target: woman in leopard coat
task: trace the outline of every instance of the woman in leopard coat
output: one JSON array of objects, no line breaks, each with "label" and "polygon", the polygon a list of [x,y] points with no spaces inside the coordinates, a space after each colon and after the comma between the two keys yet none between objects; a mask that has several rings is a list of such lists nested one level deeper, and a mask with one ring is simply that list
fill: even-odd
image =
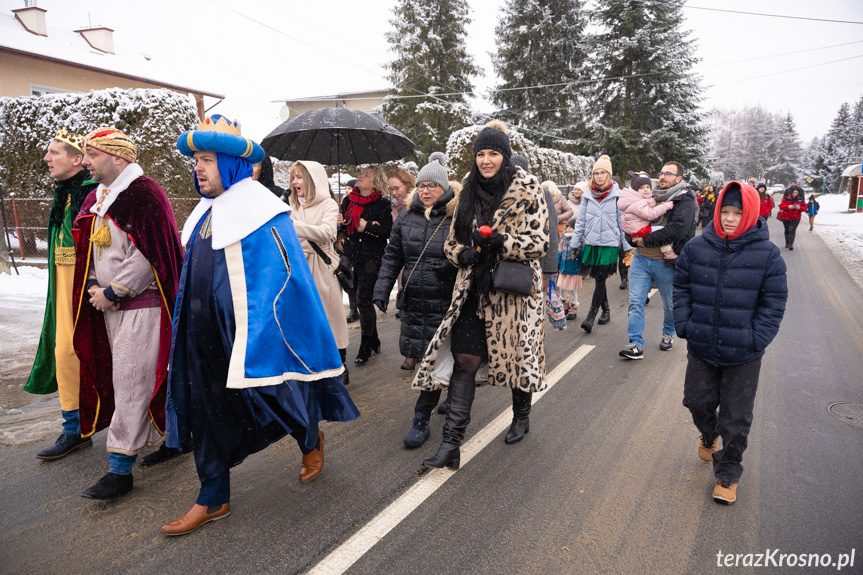
[{"label": "woman in leopard coat", "polygon": [[[478,136],[473,147],[475,160],[462,191],[445,248],[445,255],[459,267],[451,304],[429,345],[413,383],[414,388],[432,390],[445,385],[434,374],[436,363],[443,358],[442,345],[450,344],[454,368],[449,381],[449,405],[440,448],[435,456],[422,462],[424,466],[458,468],[461,444],[468,424],[480,366],[483,361],[488,362],[488,379],[479,383],[510,387],[513,395],[513,421],[506,438],[507,443],[519,442],[527,432],[532,392],[545,389],[545,358],[543,344],[544,296],[539,258],[545,254],[549,245],[548,207],[537,179],[510,164],[512,153],[505,125],[501,122],[491,122]],[[500,259],[527,262],[533,270],[533,288],[530,297],[495,291],[491,285],[492,270]],[[493,232],[487,237],[479,232],[480,226],[489,226]]]}]

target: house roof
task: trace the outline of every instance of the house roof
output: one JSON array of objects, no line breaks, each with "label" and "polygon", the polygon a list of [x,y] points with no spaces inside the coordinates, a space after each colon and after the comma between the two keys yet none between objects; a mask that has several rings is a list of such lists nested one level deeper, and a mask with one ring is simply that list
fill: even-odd
[{"label": "house roof", "polygon": [[272,102],[291,102],[314,101],[326,101],[352,99],[360,100],[361,99],[378,99],[381,93],[386,94],[390,92],[389,88],[378,89],[350,92],[346,92],[330,95],[295,98],[287,98],[275,100]]},{"label": "house roof", "polygon": [[121,46],[116,47],[116,54],[105,53],[93,48],[78,32],[47,26],[47,36],[40,36],[30,32],[10,13],[0,13],[0,50],[86,69],[110,74],[128,79],[156,84],[174,90],[197,93],[222,100],[226,96],[204,89],[191,87],[184,84],[183,73],[169,62],[159,62],[140,52],[126,49]]}]

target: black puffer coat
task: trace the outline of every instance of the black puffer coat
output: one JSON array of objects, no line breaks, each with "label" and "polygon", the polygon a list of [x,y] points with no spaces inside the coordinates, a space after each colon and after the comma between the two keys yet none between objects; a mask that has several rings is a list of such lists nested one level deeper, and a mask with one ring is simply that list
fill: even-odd
[{"label": "black puffer coat", "polygon": [[[422,358],[430,341],[449,307],[458,270],[444,255],[444,245],[449,235],[452,218],[457,202],[454,191],[450,187],[427,212],[416,192],[408,200],[409,209],[402,211],[394,223],[375,287],[373,300],[389,301],[391,291],[402,269],[405,293],[405,302],[399,343],[401,354],[406,357]],[[417,260],[428,242],[428,247],[417,265]]]}]

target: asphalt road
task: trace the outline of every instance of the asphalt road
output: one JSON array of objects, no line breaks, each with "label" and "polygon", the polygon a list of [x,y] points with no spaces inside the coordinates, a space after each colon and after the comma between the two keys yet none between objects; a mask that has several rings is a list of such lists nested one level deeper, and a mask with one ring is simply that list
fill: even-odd
[{"label": "asphalt road", "polygon": [[[662,312],[658,297],[647,307],[646,359],[632,363],[616,355],[626,342],[626,293],[611,282],[612,322],[587,335],[576,324],[563,333],[545,332],[549,371],[587,343],[594,347],[533,406],[530,434],[519,445],[505,446],[501,433],[353,564],[349,574],[416,573],[736,573],[751,568],[717,567],[717,554],[781,554],[855,554],[855,565],[842,573],[863,573],[863,327],[863,293],[820,239],[801,226],[796,251],[782,250],[789,269],[790,298],[781,330],[764,357],[749,446],[736,504],[727,508],[712,503],[712,469],[696,458],[697,433],[681,403],[686,350],[679,339],[670,353],[658,350]],[[432,438],[419,450],[406,450],[400,441],[410,426],[415,396],[397,350],[398,322],[389,314],[378,319],[385,349],[366,366],[351,369],[350,391],[363,416],[349,424],[326,424],[325,470],[312,484],[297,483],[301,454],[290,437],[251,457],[232,472],[232,516],[184,537],[166,539],[158,527],[186,512],[196,497],[198,486],[193,459],[187,455],[153,468],[134,468],[135,490],[113,503],[92,502],[79,494],[106,472],[105,432],[96,435],[94,447],[50,463],[35,460],[33,453],[51,443],[0,449],[0,573],[297,573],[312,569],[380,512],[428,475],[419,463],[437,450],[443,416],[432,417]],[[468,435],[470,439],[510,406],[509,390],[482,387],[477,394]],[[836,572],[836,567],[769,567],[769,573]],[[781,247],[781,225],[771,219],[771,234]],[[360,332],[352,328],[350,358],[356,354]],[[589,302],[590,281],[579,296]]]}]

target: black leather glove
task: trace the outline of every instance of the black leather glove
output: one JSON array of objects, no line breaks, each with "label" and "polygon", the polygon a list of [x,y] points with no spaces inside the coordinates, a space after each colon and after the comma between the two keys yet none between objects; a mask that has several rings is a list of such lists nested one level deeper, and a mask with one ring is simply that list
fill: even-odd
[{"label": "black leather glove", "polygon": [[499,251],[503,245],[503,239],[501,235],[495,232],[487,237],[477,230],[475,230],[472,235],[473,242],[480,250],[480,252],[491,252],[493,253]]},{"label": "black leather glove", "polygon": [[497,233],[493,233],[488,239],[488,243],[487,247],[491,252],[495,253],[501,250],[504,243],[504,239],[501,235]]},{"label": "black leather glove", "polygon": [[479,259],[479,253],[475,247],[471,247],[463,250],[459,253],[457,257],[458,261],[461,266],[465,266],[474,265]]},{"label": "black leather glove", "polygon": [[484,250],[488,246],[489,240],[491,236],[487,237],[477,230],[472,231],[472,240],[474,245],[483,249]]},{"label": "black leather glove", "polygon": [[381,312],[386,313],[387,309],[387,305],[388,305],[386,301],[377,299],[379,300],[374,300],[374,304]]}]

